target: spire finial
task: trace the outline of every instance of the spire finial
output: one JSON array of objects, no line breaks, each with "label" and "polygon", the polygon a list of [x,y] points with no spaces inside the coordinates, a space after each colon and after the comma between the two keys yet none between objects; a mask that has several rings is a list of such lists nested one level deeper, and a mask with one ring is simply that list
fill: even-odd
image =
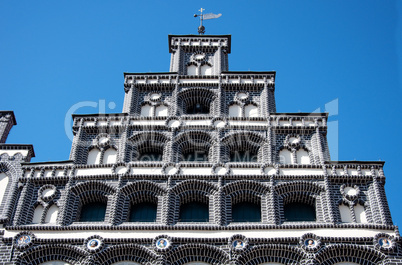
[{"label": "spire finial", "polygon": [[205,27],[203,25],[203,20],[213,19],[218,18],[222,15],[221,13],[217,14],[210,13],[206,14],[202,14],[204,13],[202,12],[206,10],[202,8],[201,9],[197,11],[200,11],[200,14],[194,14],[194,17],[200,17],[200,26],[198,28],[198,32],[201,36],[202,35],[205,33]]}]

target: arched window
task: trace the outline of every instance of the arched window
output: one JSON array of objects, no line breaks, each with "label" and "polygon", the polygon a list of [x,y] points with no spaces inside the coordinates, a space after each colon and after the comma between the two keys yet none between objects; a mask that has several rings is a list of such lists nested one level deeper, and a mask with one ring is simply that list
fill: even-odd
[{"label": "arched window", "polygon": [[209,114],[209,106],[203,104],[199,102],[195,102],[194,104],[189,106],[187,109],[186,113],[189,114]]},{"label": "arched window", "polygon": [[339,208],[341,219],[342,222],[350,223],[353,222],[352,220],[349,206],[342,204],[338,206],[340,207]]},{"label": "arched window", "polygon": [[83,206],[81,210],[81,213],[79,221],[82,222],[103,222],[105,218],[106,208],[106,203],[100,202],[91,202],[93,203],[88,203]]},{"label": "arched window", "polygon": [[236,104],[229,106],[229,117],[239,117],[243,116],[241,115],[242,111],[241,106],[240,106]]},{"label": "arched window", "polygon": [[144,116],[146,117],[153,116],[152,110],[152,106],[148,104],[146,104],[141,107],[141,111],[140,116]]},{"label": "arched window", "polygon": [[261,222],[261,207],[259,204],[248,202],[241,202],[232,206],[232,221],[235,222]]},{"label": "arched window", "polygon": [[100,164],[101,151],[99,149],[95,148],[90,151],[89,151],[87,160],[87,164]]},{"label": "arched window", "polygon": [[247,105],[246,105],[244,109],[245,111],[245,117],[256,117],[260,116],[258,114],[258,107],[253,105],[254,104],[249,104]]},{"label": "arched window", "polygon": [[147,202],[142,202],[144,203],[140,203],[132,205],[130,213],[128,220],[130,222],[156,222],[157,206],[155,203]]},{"label": "arched window", "polygon": [[316,214],[314,206],[309,205],[304,203],[294,202],[295,203],[291,203],[284,205],[284,213],[285,221],[316,221]]},{"label": "arched window", "polygon": [[3,198],[5,194],[6,188],[8,184],[9,180],[9,177],[4,173],[0,173],[0,204],[3,200]]},{"label": "arched window", "polygon": [[180,206],[180,210],[179,221],[182,222],[208,222],[209,220],[209,214],[208,205],[204,203],[200,202],[191,202],[183,204]]},{"label": "arched window", "polygon": [[59,209],[57,206],[58,205],[53,204],[48,210],[45,219],[45,223],[56,223],[58,213]]},{"label": "arched window", "polygon": [[282,164],[292,164],[293,162],[292,154],[289,150],[285,149],[284,149],[280,151],[279,156],[279,162]]},{"label": "arched window", "polygon": [[162,161],[162,153],[158,152],[143,152],[142,154],[141,152],[138,158],[138,161],[148,162],[153,161]]},{"label": "arched window", "polygon": [[208,154],[206,151],[202,150],[195,150],[183,154],[183,158],[182,161],[193,162],[207,162],[208,160]]},{"label": "arched window", "polygon": [[164,105],[161,105],[155,108],[155,116],[160,117],[164,116],[162,117],[168,116],[168,107]]},{"label": "arched window", "polygon": [[238,151],[234,150],[236,151],[231,152],[230,157],[230,162],[256,162],[258,161],[258,157],[257,153],[255,153],[249,150],[245,151]]},{"label": "arched window", "polygon": [[113,149],[115,148],[110,148],[105,151],[103,160],[104,164],[109,164],[116,163],[117,157],[117,150]]},{"label": "arched window", "polygon": [[34,224],[39,224],[41,223],[41,219],[44,209],[44,207],[43,206],[39,204],[36,208],[35,208],[33,217],[32,222]]}]

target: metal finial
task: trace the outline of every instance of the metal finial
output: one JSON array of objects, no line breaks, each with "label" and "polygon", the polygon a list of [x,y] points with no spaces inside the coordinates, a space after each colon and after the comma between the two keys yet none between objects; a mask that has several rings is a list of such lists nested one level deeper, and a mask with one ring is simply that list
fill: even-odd
[{"label": "metal finial", "polygon": [[221,13],[217,14],[210,13],[206,14],[202,14],[204,13],[202,12],[206,10],[202,8],[198,11],[200,11],[200,14],[194,14],[194,17],[200,17],[200,26],[198,28],[198,32],[201,36],[202,35],[205,33],[205,27],[203,25],[203,20],[213,19],[218,18],[222,15]]}]

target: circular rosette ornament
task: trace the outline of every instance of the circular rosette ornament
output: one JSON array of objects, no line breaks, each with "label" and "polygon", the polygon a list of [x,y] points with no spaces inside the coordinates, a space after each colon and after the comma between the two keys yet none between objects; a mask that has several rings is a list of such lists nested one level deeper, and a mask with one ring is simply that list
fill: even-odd
[{"label": "circular rosette ornament", "polygon": [[35,235],[33,233],[26,231],[24,231],[19,233],[14,237],[13,244],[17,249],[22,250],[29,248],[33,243],[35,239]]},{"label": "circular rosette ornament", "polygon": [[360,190],[358,186],[357,185],[351,186],[347,186],[344,184],[340,187],[340,191],[343,197],[350,201],[353,201],[357,199],[360,193]]},{"label": "circular rosette ornament", "polygon": [[375,247],[376,248],[383,251],[392,251],[395,246],[395,239],[394,237],[384,233],[380,233],[375,236],[373,240],[373,243]]},{"label": "circular rosette ornament", "polygon": [[165,252],[172,248],[172,241],[170,237],[166,235],[160,235],[153,240],[153,244],[154,248],[157,252]]},{"label": "circular rosette ornament", "polygon": [[88,251],[92,253],[96,253],[98,252],[104,247],[103,238],[97,235],[95,235],[88,238],[84,241],[84,245]]},{"label": "circular rosette ornament", "polygon": [[233,236],[229,238],[229,240],[228,245],[229,243],[231,250],[237,253],[238,253],[242,252],[247,249],[248,245],[248,239],[243,235],[237,234],[239,235],[233,235]]},{"label": "circular rosette ornament", "polygon": [[309,233],[308,234],[304,234],[300,239],[299,243],[303,249],[304,249],[307,251],[312,251],[310,252],[316,251],[320,248],[321,242],[320,237],[316,236],[315,234]]}]

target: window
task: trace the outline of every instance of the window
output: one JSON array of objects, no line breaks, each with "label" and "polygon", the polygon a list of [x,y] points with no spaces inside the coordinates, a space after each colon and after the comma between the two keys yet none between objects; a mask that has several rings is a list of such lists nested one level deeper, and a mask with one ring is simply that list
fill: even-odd
[{"label": "window", "polygon": [[293,163],[293,159],[292,154],[289,150],[285,149],[284,149],[280,151],[279,156],[279,162],[282,164],[291,164]]},{"label": "window", "polygon": [[128,220],[130,222],[155,222],[156,220],[157,209],[157,205],[153,203],[149,202],[142,202],[144,203],[140,203],[132,205],[130,214]]},{"label": "window", "polygon": [[231,153],[230,158],[230,162],[257,162],[258,158],[257,154],[252,152],[253,151],[235,151]]},{"label": "window", "polygon": [[156,152],[144,152],[139,155],[138,161],[143,161],[147,162],[154,161],[162,161],[162,153]]},{"label": "window", "polygon": [[342,223],[343,222],[349,223],[353,222],[352,220],[349,206],[341,204],[340,206],[339,204],[339,209]]},{"label": "window", "polygon": [[79,221],[82,222],[103,222],[105,218],[106,208],[106,204],[102,202],[93,202],[84,205],[81,210],[81,215]]},{"label": "window", "polygon": [[209,114],[209,106],[207,106],[199,102],[197,102],[192,105],[190,105],[187,109],[187,114]]},{"label": "window", "polygon": [[366,215],[364,206],[360,204],[356,204],[354,207],[355,214],[356,218],[356,222],[359,223],[367,223]]},{"label": "window", "polygon": [[152,110],[152,106],[148,104],[146,104],[141,107],[141,111],[140,116],[144,116],[146,117],[153,116]]},{"label": "window", "polygon": [[192,162],[207,162],[208,160],[208,155],[206,151],[201,150],[198,150],[194,151],[183,154],[183,161]]},{"label": "window", "polygon": [[297,159],[297,163],[300,164],[310,164],[310,160],[309,155],[307,151],[303,149],[301,149],[296,152]]},{"label": "window", "polygon": [[179,222],[208,222],[209,220],[209,216],[208,205],[204,203],[198,202],[189,202],[191,203],[186,203],[181,205],[180,210]]},{"label": "window", "polygon": [[312,206],[304,203],[300,203],[296,202],[294,203],[290,203],[285,205],[284,208],[284,213],[285,221],[316,221],[316,217],[315,208]]},{"label": "window", "polygon": [[164,116],[168,116],[168,107],[163,105],[161,105],[155,108],[155,116],[159,117]]},{"label": "window", "polygon": [[232,221],[235,222],[261,222],[261,207],[259,204],[247,202],[242,202],[234,205],[233,204],[232,211]]}]

